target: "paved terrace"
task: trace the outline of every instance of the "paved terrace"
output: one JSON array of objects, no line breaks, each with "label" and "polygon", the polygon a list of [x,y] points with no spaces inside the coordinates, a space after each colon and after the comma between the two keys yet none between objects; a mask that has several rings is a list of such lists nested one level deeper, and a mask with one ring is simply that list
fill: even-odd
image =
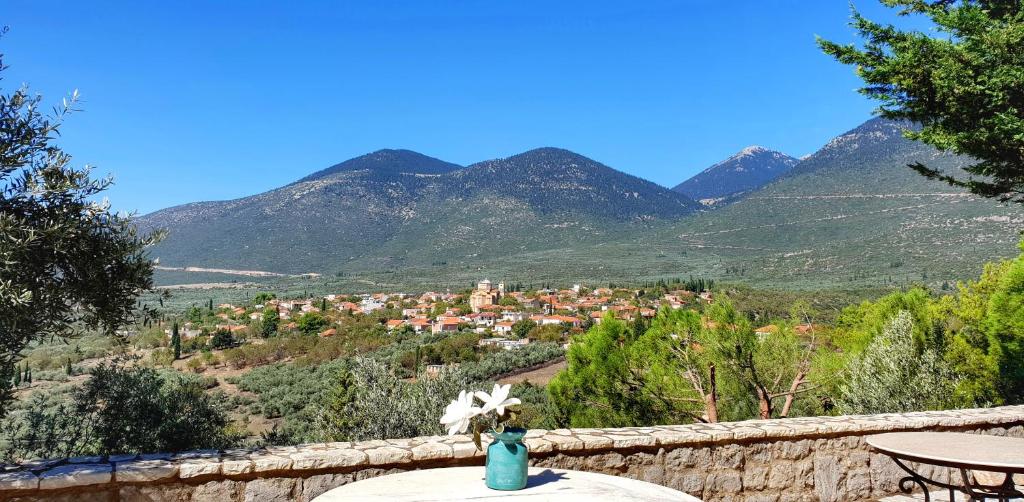
[{"label": "paved terrace", "polygon": [[[840,501],[875,500],[898,494],[897,480],[903,475],[889,458],[869,452],[863,437],[879,432],[924,430],[953,431],[1024,437],[1024,405],[997,408],[860,416],[798,418],[721,423],[609,429],[531,430],[526,439],[533,465],[604,473],[629,477],[668,486],[709,501]],[[309,500],[331,488],[357,480],[413,469],[484,464],[483,453],[477,452],[468,436],[436,437],[315,444],[247,450],[207,451],[48,460],[7,467],[0,475],[0,499],[25,501],[138,500],[203,500],[234,501]],[[949,477],[946,471],[922,471],[939,480]]]}]

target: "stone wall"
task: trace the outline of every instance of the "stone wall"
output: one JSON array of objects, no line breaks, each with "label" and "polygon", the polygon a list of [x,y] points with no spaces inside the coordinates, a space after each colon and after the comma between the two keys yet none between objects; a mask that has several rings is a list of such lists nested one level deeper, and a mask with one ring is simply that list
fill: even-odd
[{"label": "stone wall", "polygon": [[[592,471],[630,477],[675,488],[709,501],[843,501],[870,500],[899,492],[896,484],[902,473],[887,457],[869,452],[864,436],[887,431],[937,430],[1024,437],[1024,405],[998,408],[863,416],[801,418],[723,423],[612,429],[531,430],[526,439],[534,466]],[[309,500],[332,488],[358,480],[404,470],[482,464],[484,459],[466,435],[349,443],[331,443],[244,450],[215,451],[61,459],[7,467],[0,475],[0,499],[26,501],[164,501],[238,501]],[[933,476],[943,478],[949,474],[936,471]]]}]

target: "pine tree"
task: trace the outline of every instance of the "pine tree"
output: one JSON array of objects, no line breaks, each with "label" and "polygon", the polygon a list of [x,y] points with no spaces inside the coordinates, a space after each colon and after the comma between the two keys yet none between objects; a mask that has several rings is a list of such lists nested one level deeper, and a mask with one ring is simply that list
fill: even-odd
[{"label": "pine tree", "polygon": [[860,34],[863,44],[842,44],[818,39],[821,48],[842,63],[855,67],[857,74],[864,82],[861,93],[880,102],[879,114],[887,119],[907,120],[920,124],[920,129],[904,131],[905,137],[979,161],[962,169],[968,176],[954,175],[918,162],[909,166],[926,177],[966,188],[977,195],[1024,203],[1024,125],[1019,91],[1024,87],[1024,53],[1021,49],[1024,26],[1024,4],[1017,0],[883,0],[883,4],[905,14],[918,14],[927,19],[930,30],[902,29],[892,24],[872,22],[854,10],[851,24]]}]

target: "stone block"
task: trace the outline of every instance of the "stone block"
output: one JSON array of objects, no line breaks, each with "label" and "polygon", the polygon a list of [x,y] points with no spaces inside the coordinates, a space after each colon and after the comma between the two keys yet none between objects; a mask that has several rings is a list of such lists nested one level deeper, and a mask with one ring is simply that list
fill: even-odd
[{"label": "stone block", "polygon": [[291,458],[287,456],[282,456],[266,453],[254,454],[251,458],[253,465],[253,472],[266,472],[271,471],[286,470],[291,468],[293,462]]},{"label": "stone block", "polygon": [[657,445],[657,439],[653,436],[649,434],[639,435],[615,434],[607,434],[606,437],[612,440],[612,447],[618,449],[623,449],[645,447],[653,447]]},{"label": "stone block", "polygon": [[797,441],[787,441],[775,443],[774,448],[775,451],[773,457],[776,458],[794,460],[807,457],[810,453],[811,441],[805,439]]},{"label": "stone block", "polygon": [[577,434],[576,437],[583,442],[585,449],[591,450],[610,449],[613,445],[613,440],[605,436],[588,434]]},{"label": "stone block", "polygon": [[423,443],[412,448],[413,461],[443,459],[449,459],[453,458],[453,451],[451,446],[441,443],[427,442],[429,443]]},{"label": "stone block", "polygon": [[39,488],[39,477],[30,471],[9,471],[0,473],[0,491],[21,490],[33,490]]},{"label": "stone block", "polygon": [[716,471],[709,474],[706,483],[706,490],[712,493],[718,494],[725,493],[738,493],[743,491],[742,477],[739,472],[730,470]]},{"label": "stone block", "polygon": [[457,443],[452,445],[453,453],[453,458],[458,459],[474,457],[481,457],[485,455],[484,451],[478,450],[472,442],[466,443]]},{"label": "stone block", "polygon": [[[298,500],[305,502],[311,501],[316,497],[334,488],[354,481],[352,474],[325,474],[311,476],[302,480],[301,492],[299,495]],[[291,497],[286,500],[296,500]],[[265,499],[256,499],[259,500],[267,500]]]},{"label": "stone block", "polygon": [[821,502],[836,502],[848,500],[845,489],[845,469],[839,458],[829,455],[815,455],[813,462],[813,468],[814,490]]},{"label": "stone block", "polygon": [[871,474],[869,469],[865,467],[863,468],[855,468],[847,472],[845,482],[845,496],[847,500],[858,500],[870,498],[872,492],[871,483]]},{"label": "stone block", "polygon": [[785,489],[794,487],[795,472],[793,463],[785,461],[777,461],[772,463],[769,469],[767,480],[767,487],[771,489]]},{"label": "stone block", "polygon": [[164,460],[134,460],[136,461],[119,462],[115,464],[115,479],[119,482],[128,482],[133,483],[150,482],[177,477],[179,470],[178,464]]},{"label": "stone block", "polygon": [[711,448],[679,448],[668,450],[665,456],[666,467],[670,468],[686,468],[699,466],[706,467],[710,465],[712,457]]},{"label": "stone block", "polygon": [[887,494],[895,493],[899,490],[898,483],[905,474],[895,463],[890,457],[880,454],[872,453],[870,457],[870,471],[872,490],[872,495],[877,497]]},{"label": "stone block", "polygon": [[299,494],[298,486],[301,480],[294,478],[256,478],[245,483],[243,491],[243,501],[248,502],[279,501],[288,501],[295,500]]},{"label": "stone block", "polygon": [[185,484],[169,483],[161,483],[163,484],[149,485],[145,484],[135,485],[122,485],[118,487],[118,494],[117,501],[145,502],[191,502],[198,499],[193,499],[194,487]]},{"label": "stone block", "polygon": [[145,454],[138,455],[140,460],[171,460],[173,454],[167,453],[149,453]]},{"label": "stone block", "polygon": [[330,450],[310,450],[302,451],[290,455],[293,461],[292,469],[301,470],[309,470],[364,465],[368,463],[368,457],[366,453],[355,449],[332,449]]},{"label": "stone block", "polygon": [[219,474],[221,468],[221,464],[219,460],[213,459],[196,458],[191,460],[185,460],[178,463],[179,478],[188,479],[196,477]]},{"label": "stone block", "polygon": [[610,452],[608,453],[592,455],[586,457],[586,463],[588,471],[607,473],[617,473],[626,467],[625,457],[621,454],[616,452]]},{"label": "stone block", "polygon": [[743,467],[744,463],[744,448],[738,445],[730,444],[717,447],[712,450],[713,456],[713,465],[718,468],[731,469],[739,469]]},{"label": "stone block", "polygon": [[584,442],[580,439],[574,436],[569,435],[549,434],[542,438],[549,441],[553,444],[556,451],[572,451],[584,449]]},{"label": "stone block", "polygon": [[253,472],[255,468],[252,459],[236,457],[234,458],[225,458],[221,463],[221,474],[225,476],[237,476]]},{"label": "stone block", "polygon": [[673,472],[667,472],[666,486],[681,491],[701,499],[705,488],[707,475],[702,470],[685,470],[687,471]]},{"label": "stone block", "polygon": [[663,466],[659,465],[638,465],[631,463],[627,463],[627,470],[624,475],[631,478],[655,484],[661,485],[665,485],[665,470]]},{"label": "stone block", "polygon": [[368,465],[381,465],[405,463],[409,462],[413,460],[413,453],[409,450],[388,445],[364,450],[368,458]]},{"label": "stone block", "polygon": [[241,500],[246,482],[230,480],[217,480],[195,486],[192,495],[192,500],[197,501],[209,501],[224,502]]},{"label": "stone block", "polygon": [[108,463],[100,464],[69,464],[52,468],[39,475],[39,488],[43,490],[49,490],[111,483],[112,479],[112,466]]},{"label": "stone block", "polygon": [[173,456],[176,459],[182,460],[187,459],[219,459],[221,453],[217,450],[211,449],[204,449],[202,450],[194,450],[178,453]]},{"label": "stone block", "polygon": [[656,444],[668,448],[679,447],[685,445],[703,442],[712,440],[709,435],[689,430],[682,430],[660,429],[651,433],[651,437],[655,439]]},{"label": "stone block", "polygon": [[83,463],[89,463],[93,464],[100,463],[104,462],[104,457],[99,455],[95,456],[81,456],[68,458],[66,462],[76,464]]},{"label": "stone block", "polygon": [[767,483],[768,475],[768,468],[764,466],[748,466],[743,473],[743,485],[745,489],[758,491],[764,489]]}]

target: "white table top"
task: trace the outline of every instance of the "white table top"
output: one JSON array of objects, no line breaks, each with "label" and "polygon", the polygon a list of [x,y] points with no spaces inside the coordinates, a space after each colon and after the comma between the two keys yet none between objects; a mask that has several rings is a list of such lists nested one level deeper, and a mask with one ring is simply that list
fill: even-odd
[{"label": "white table top", "polygon": [[900,432],[869,436],[866,440],[870,446],[883,453],[899,458],[932,464],[1002,472],[1024,473],[1024,439],[1018,438],[973,434],[945,432]]},{"label": "white table top", "polygon": [[595,502],[602,501],[635,502],[647,501],[700,502],[698,498],[661,486],[627,478],[586,472],[543,468],[530,468],[527,488],[517,491],[498,491],[487,488],[484,483],[485,468],[480,466],[417,470],[367,479],[335,488],[314,499],[315,502],[363,501],[429,502],[433,501],[480,500],[577,501]]}]

